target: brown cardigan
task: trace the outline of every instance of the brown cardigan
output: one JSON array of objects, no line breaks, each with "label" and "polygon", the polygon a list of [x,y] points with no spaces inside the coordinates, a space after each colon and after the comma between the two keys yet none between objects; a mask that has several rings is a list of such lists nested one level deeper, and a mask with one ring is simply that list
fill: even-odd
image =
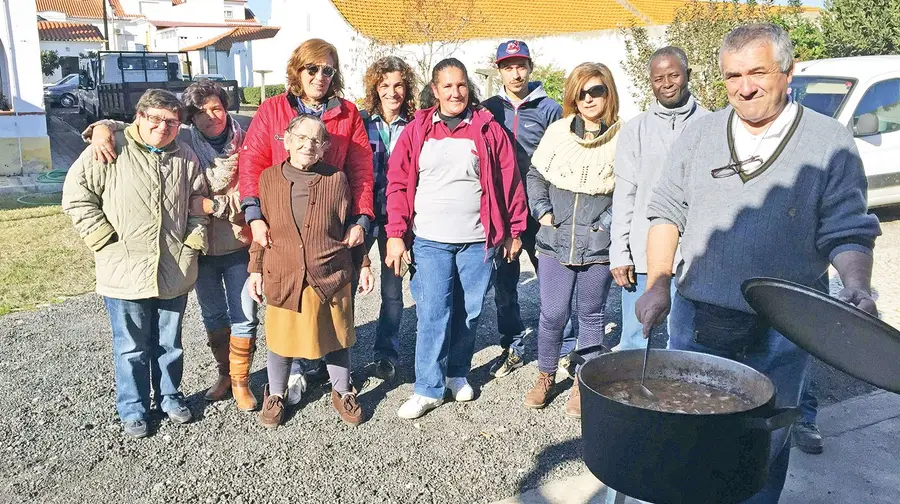
[{"label": "brown cardigan", "polygon": [[251,246],[248,272],[263,274],[264,292],[269,305],[299,311],[302,290],[307,283],[315,290],[322,302],[326,302],[340,289],[350,282],[353,275],[358,274],[359,260],[352,257],[361,255],[363,247],[357,247],[352,252],[342,244],[348,219],[351,199],[346,175],[332,166],[320,162],[310,169],[318,174],[310,181],[309,195],[302,234],[298,231],[291,208],[291,183],[283,176],[283,165],[276,165],[262,172],[259,183],[261,210],[270,230],[272,244],[266,249],[254,242]]}]

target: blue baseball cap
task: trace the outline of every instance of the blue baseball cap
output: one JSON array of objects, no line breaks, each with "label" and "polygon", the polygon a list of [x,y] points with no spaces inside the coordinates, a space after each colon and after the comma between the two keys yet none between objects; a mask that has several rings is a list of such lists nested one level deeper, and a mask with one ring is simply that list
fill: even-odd
[{"label": "blue baseball cap", "polygon": [[522,57],[531,60],[529,49],[525,42],[517,40],[510,40],[500,44],[497,49],[496,58],[497,63],[505,59],[516,57]]}]

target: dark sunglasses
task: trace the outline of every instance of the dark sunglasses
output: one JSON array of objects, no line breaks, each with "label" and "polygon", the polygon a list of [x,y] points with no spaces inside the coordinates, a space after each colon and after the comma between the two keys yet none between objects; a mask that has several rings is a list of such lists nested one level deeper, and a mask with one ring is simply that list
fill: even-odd
[{"label": "dark sunglasses", "polygon": [[585,100],[588,94],[593,98],[600,98],[606,95],[608,91],[607,87],[602,84],[592,86],[592,87],[586,90],[581,90],[579,94],[579,100]]},{"label": "dark sunglasses", "polygon": [[331,78],[336,73],[336,69],[330,66],[326,65],[307,64],[303,68],[311,75],[315,75],[321,70],[323,76],[327,78]]}]

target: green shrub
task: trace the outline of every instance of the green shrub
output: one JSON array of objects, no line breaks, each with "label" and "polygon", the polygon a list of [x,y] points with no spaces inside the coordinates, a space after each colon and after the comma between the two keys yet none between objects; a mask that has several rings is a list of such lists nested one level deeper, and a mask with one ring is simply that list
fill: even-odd
[{"label": "green shrub", "polygon": [[[258,105],[261,103],[260,96],[260,86],[248,87],[242,88],[242,103],[252,105]],[[285,84],[266,85],[266,97],[270,97],[285,93]]]}]

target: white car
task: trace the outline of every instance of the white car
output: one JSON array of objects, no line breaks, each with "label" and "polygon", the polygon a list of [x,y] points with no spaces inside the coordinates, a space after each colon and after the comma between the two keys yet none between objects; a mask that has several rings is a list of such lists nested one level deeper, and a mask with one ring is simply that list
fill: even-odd
[{"label": "white car", "polygon": [[790,91],[795,100],[807,107],[836,119],[847,126],[853,134],[862,159],[869,185],[868,204],[870,208],[885,206],[900,203],[900,55],[883,55],[816,60],[796,63]]}]

